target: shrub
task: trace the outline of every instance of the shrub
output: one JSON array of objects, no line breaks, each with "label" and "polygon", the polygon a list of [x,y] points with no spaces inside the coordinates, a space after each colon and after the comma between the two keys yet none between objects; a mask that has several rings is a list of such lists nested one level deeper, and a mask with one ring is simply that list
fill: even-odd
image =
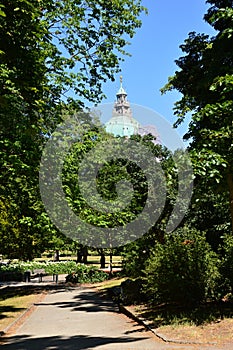
[{"label": "shrub", "polygon": [[133,242],[125,246],[123,253],[123,258],[122,263],[123,273],[127,276],[134,278],[137,278],[142,276],[142,272],[145,268],[146,260],[148,259],[149,255],[150,247],[153,245],[148,237],[148,235],[144,235],[144,236]]},{"label": "shrub", "polygon": [[22,281],[23,279],[23,274],[21,272],[15,271],[1,271],[0,274],[0,281],[6,282],[7,281]]},{"label": "shrub", "polygon": [[218,260],[217,256],[211,249],[205,239],[205,235],[199,232],[191,230],[187,228],[179,229],[174,233],[166,236],[164,245],[157,243],[151,256],[148,260],[145,272],[146,276],[145,278],[146,282],[144,287],[149,294],[151,298],[157,301],[168,302],[177,302],[183,304],[194,304],[205,300],[209,297],[215,296],[215,289],[219,275],[218,268]]},{"label": "shrub", "polygon": [[221,296],[223,296],[228,293],[233,293],[233,236],[231,235],[226,235],[224,238],[223,244],[222,255],[222,259],[220,271],[221,273]]},{"label": "shrub", "polygon": [[79,264],[81,265],[77,265],[76,270],[69,274],[66,278],[66,282],[77,283],[87,283],[100,282],[105,280],[109,277],[107,273],[101,271],[94,267],[89,267]]},{"label": "shrub", "polygon": [[143,281],[142,278],[136,278],[135,280],[129,279],[127,279],[121,283],[121,295],[122,301],[124,305],[129,305],[131,304],[140,302],[144,300],[144,296],[142,292]]}]

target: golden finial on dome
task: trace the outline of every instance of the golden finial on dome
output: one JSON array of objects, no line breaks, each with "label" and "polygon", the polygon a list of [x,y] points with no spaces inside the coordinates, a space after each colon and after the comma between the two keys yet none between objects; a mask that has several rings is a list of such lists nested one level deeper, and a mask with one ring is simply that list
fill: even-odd
[{"label": "golden finial on dome", "polygon": [[120,83],[122,87],[122,84],[123,78],[121,74],[120,79]]}]

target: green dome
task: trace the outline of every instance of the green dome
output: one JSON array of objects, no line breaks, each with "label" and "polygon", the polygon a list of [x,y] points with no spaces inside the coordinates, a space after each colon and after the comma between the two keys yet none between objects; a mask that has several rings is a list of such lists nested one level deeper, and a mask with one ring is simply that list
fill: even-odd
[{"label": "green dome", "polygon": [[134,118],[124,115],[116,115],[111,118],[105,125],[106,127],[106,131],[114,135],[115,136],[130,136],[138,133],[140,125]]}]

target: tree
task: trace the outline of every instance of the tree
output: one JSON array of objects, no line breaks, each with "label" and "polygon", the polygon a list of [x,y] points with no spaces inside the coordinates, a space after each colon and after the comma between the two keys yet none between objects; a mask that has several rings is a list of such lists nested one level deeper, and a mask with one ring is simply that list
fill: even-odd
[{"label": "tree", "polygon": [[[92,245],[90,236],[100,238],[101,242],[100,247],[110,247],[125,245],[128,241],[133,241],[154,227],[156,221],[160,220],[156,227],[157,235],[162,239],[172,207],[171,201],[177,196],[177,177],[172,178],[174,163],[169,152],[161,146],[153,143],[150,136],[135,135],[130,138],[114,138],[104,132],[94,130],[82,135],[77,142],[73,144],[63,166],[63,173],[62,184],[69,205],[82,222],[76,223],[77,228],[72,234],[87,240],[86,244]],[[45,199],[50,206],[53,217],[61,221],[63,202],[58,206],[61,214],[58,218],[55,211],[54,201],[49,194],[56,181],[56,174],[51,185],[46,186]],[[165,179],[164,173],[169,177],[169,191],[164,187]],[[56,164],[58,158],[55,150],[55,162]],[[96,240],[93,237],[93,244],[96,246]],[[72,218],[73,227],[76,219]],[[158,231],[159,224],[161,228],[159,235]],[[163,212],[164,204],[166,208]],[[70,229],[66,227],[68,233]]]},{"label": "tree", "polygon": [[[137,18],[143,9],[139,1],[123,0],[115,0],[110,2],[90,0],[86,1],[76,0],[63,1],[47,0],[9,0],[3,0],[0,7],[0,27],[1,31],[0,46],[0,136],[1,181],[0,192],[3,199],[7,198],[7,205],[11,214],[4,214],[4,222],[9,218],[13,219],[19,233],[16,244],[16,240],[11,244],[20,246],[21,253],[16,249],[15,254],[24,259],[30,259],[45,247],[50,242],[49,231],[52,236],[56,230],[49,222],[49,218],[45,213],[40,197],[38,182],[38,173],[42,149],[48,137],[61,119],[61,110],[75,107],[80,108],[84,103],[84,99],[96,102],[103,98],[101,91],[102,83],[108,79],[114,79],[114,74],[119,71],[120,60],[126,55],[127,36],[132,37],[142,22]],[[71,99],[72,93],[77,95]]]},{"label": "tree", "polygon": [[232,31],[233,21],[233,0],[209,0],[207,1],[211,6],[203,18],[216,30],[216,34],[212,39],[207,35],[191,32],[183,45],[180,46],[185,55],[177,60],[176,63],[179,68],[162,91],[166,91],[174,89],[178,90],[182,95],[181,100],[175,103],[175,113],[178,118],[175,125],[178,126],[189,112],[192,114],[192,119],[189,125],[189,129],[184,138],[191,140],[189,149],[195,172],[197,177],[211,188],[219,193],[224,192],[228,192],[231,219],[233,231],[233,160],[232,151],[233,127],[232,123],[233,117],[233,103],[232,99],[233,85],[233,53],[231,49],[233,42],[233,35]]},{"label": "tree", "polygon": [[[138,135],[132,137],[146,144],[154,155],[156,159],[160,159],[159,163],[163,170],[166,181],[166,199],[162,213],[156,222],[155,221],[147,233],[135,241],[130,243],[123,248],[123,269],[127,276],[130,276],[134,278],[143,276],[150,255],[154,248],[158,243],[162,245],[165,241],[166,231],[167,225],[170,219],[177,197],[178,189],[177,164],[174,163],[174,154],[166,148],[159,145],[155,145],[152,141],[149,135],[145,136],[142,138]],[[179,163],[179,167],[182,165],[183,151],[176,150],[176,159]],[[181,198],[178,204],[183,205]],[[156,195],[161,195],[157,191]]]},{"label": "tree", "polygon": [[145,8],[140,5],[141,0],[115,0],[111,1],[93,0],[67,0],[63,1],[49,0],[42,1],[41,18],[44,18],[48,33],[49,49],[49,56],[48,65],[51,81],[51,86],[55,85],[57,94],[66,94],[67,90],[72,89],[78,99],[83,98],[94,102],[99,101],[103,98],[102,89],[102,83],[109,79],[114,81],[114,73],[119,72],[120,68],[120,63],[123,59],[123,55],[128,55],[124,47],[128,45],[127,37],[133,37],[137,28],[141,27],[141,22],[138,17]]},{"label": "tree", "polygon": [[[1,198],[7,198],[7,203],[12,220],[11,225],[17,228],[17,234],[9,237],[8,245],[3,244],[2,250],[11,256],[30,260],[38,250],[44,240],[39,230],[40,215],[43,210],[39,198],[38,179],[37,175],[41,150],[44,141],[41,133],[46,123],[42,115],[43,106],[47,103],[47,95],[46,90],[47,80],[46,75],[45,54],[39,46],[44,34],[44,26],[38,21],[39,9],[37,2],[17,1],[2,1],[2,8],[3,14],[0,18],[1,37],[0,42],[0,60],[0,134],[1,184],[0,188]],[[13,249],[8,249],[10,245]]]},{"label": "tree", "polygon": [[194,187],[192,198],[189,209],[186,214],[184,220],[185,224],[202,232],[205,231],[206,233],[206,239],[207,241],[215,252],[219,252],[219,248],[223,243],[223,237],[225,233],[231,231],[231,223],[229,209],[229,199],[226,191],[223,192],[216,188],[216,186],[209,186],[208,179],[196,179]]}]

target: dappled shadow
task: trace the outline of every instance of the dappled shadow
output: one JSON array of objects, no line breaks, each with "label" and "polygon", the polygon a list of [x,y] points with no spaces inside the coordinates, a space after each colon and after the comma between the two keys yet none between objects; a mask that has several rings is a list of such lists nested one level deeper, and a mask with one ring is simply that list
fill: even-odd
[{"label": "dappled shadow", "polygon": [[6,350],[43,350],[47,349],[60,350],[78,350],[93,349],[99,346],[109,344],[121,344],[121,349],[128,349],[129,343],[136,342],[147,339],[149,338],[144,337],[139,338],[123,337],[116,337],[118,338],[109,337],[95,336],[83,335],[68,337],[55,336],[47,337],[33,338],[28,335],[24,335],[20,336],[12,336],[4,339],[5,343],[0,346]]},{"label": "dappled shadow", "polygon": [[204,324],[208,322],[214,322],[226,318],[233,318],[233,304],[226,302],[208,302],[200,305],[192,306],[188,305],[168,304],[152,305],[148,306],[141,310],[140,315],[144,318],[154,322],[153,323],[154,327],[159,327],[165,325],[190,323],[198,326]]},{"label": "dappled shadow", "polygon": [[24,308],[20,308],[9,305],[7,306],[0,306],[0,319],[8,318],[10,316],[6,315],[5,314],[5,313],[9,313],[9,312],[13,313],[16,312],[20,312],[26,309]]},{"label": "dappled shadow", "polygon": [[45,302],[37,303],[34,305],[39,306],[57,306],[61,308],[70,308],[72,312],[73,311],[97,312],[104,312],[108,311],[113,312],[118,312],[118,308],[114,305],[112,301],[101,297],[94,291],[81,291],[83,292],[79,294],[72,298],[74,299],[70,301],[52,302]]},{"label": "dappled shadow", "polygon": [[35,294],[39,294],[43,292],[44,291],[48,291],[52,294],[70,291],[71,291],[80,287],[78,286],[73,287],[67,286],[63,283],[53,284],[44,284],[42,283],[35,285],[25,283],[20,286],[16,286],[12,285],[3,287],[5,288],[0,288],[0,301],[9,298],[17,296],[21,296]]},{"label": "dappled shadow", "polygon": [[[31,295],[35,295],[40,294],[45,290],[51,288],[38,287],[30,285],[28,286],[24,285],[26,286],[10,286],[3,289],[0,289],[0,302],[2,302],[2,304],[6,301],[8,302],[7,303],[11,304],[11,298],[20,297]],[[10,317],[4,313],[16,313],[21,312],[25,310],[25,308],[17,307],[16,307],[12,305],[0,305],[0,320],[6,318]],[[56,289],[56,292],[64,292],[66,289],[60,287]]]},{"label": "dappled shadow", "polygon": [[[8,304],[12,304],[7,300],[15,297],[20,297],[29,295],[34,294],[38,294],[42,291],[35,288],[36,287],[27,289],[26,288],[16,287],[8,287],[1,290],[0,291],[0,302],[5,303],[6,299]],[[0,308],[0,319],[8,318],[9,316],[5,313],[15,313],[22,312],[26,308],[16,307],[12,305],[1,305]]]},{"label": "dappled shadow", "polygon": [[9,286],[2,289],[0,289],[0,301],[3,300],[17,296],[22,296],[34,294],[40,294],[41,292],[41,288],[38,288],[34,286],[20,287],[13,286]]},{"label": "dappled shadow", "polygon": [[[136,333],[142,333],[147,332],[147,329],[145,327],[141,327],[141,328],[134,329],[127,331],[124,332],[124,334],[128,334],[127,335],[129,334]],[[136,326],[138,326],[137,324]]]},{"label": "dappled shadow", "polygon": [[112,300],[104,298],[100,295],[98,294],[94,291],[85,291],[75,297],[76,303],[77,301],[79,305],[77,309],[81,311],[85,309],[86,305],[87,305],[90,312],[95,311],[110,311],[114,312],[118,311],[118,310],[113,303]]}]

